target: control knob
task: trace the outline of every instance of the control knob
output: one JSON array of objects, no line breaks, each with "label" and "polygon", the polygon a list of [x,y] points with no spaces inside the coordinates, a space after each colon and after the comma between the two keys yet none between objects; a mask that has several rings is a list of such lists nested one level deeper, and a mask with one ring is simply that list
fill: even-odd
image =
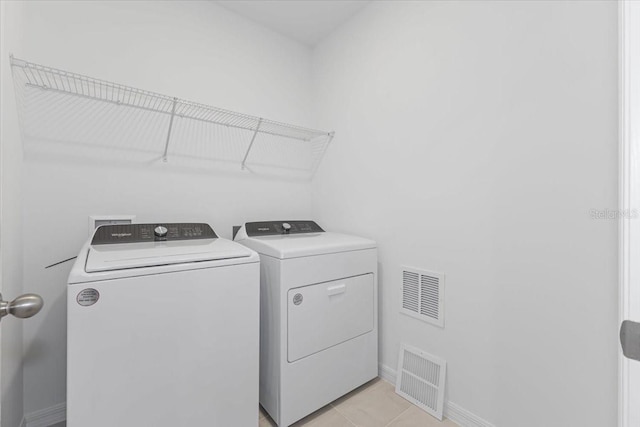
[{"label": "control knob", "polygon": [[155,236],[160,237],[166,237],[168,230],[166,227],[162,226],[157,226],[156,228],[155,226],[154,232]]},{"label": "control knob", "polygon": [[291,225],[290,224],[285,222],[285,223],[282,224],[282,226],[284,234],[288,234],[289,233],[291,229]]}]

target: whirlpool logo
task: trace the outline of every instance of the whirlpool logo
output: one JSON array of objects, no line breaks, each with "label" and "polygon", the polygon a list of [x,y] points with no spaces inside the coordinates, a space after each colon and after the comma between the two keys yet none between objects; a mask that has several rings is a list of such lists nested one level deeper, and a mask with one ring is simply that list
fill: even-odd
[{"label": "whirlpool logo", "polygon": [[129,237],[133,234],[131,233],[112,233],[111,236],[114,237],[120,238],[125,237]]}]

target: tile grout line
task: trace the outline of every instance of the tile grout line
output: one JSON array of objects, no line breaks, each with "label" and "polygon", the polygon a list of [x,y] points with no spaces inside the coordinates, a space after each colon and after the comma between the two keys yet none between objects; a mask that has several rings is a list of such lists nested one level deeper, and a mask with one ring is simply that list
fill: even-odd
[{"label": "tile grout line", "polygon": [[385,427],[389,427],[389,426],[406,412],[410,409],[411,409],[411,406],[409,406],[403,411],[401,413],[391,420],[389,422]]},{"label": "tile grout line", "polygon": [[[341,399],[338,399],[331,402],[328,404],[339,414],[344,418],[352,425],[355,427],[358,427],[358,425],[348,417],[340,411],[334,403],[335,402]],[[378,386],[378,382],[370,387],[365,388],[361,390],[357,393],[353,395],[352,396],[358,395],[368,390],[374,389]],[[347,398],[345,401],[348,400]]]},{"label": "tile grout line", "polygon": [[[389,384],[394,385],[384,380],[385,379],[379,378],[381,379],[371,386],[364,389],[353,395],[353,396],[358,395],[364,392],[380,387],[383,381]],[[346,415],[341,412],[334,403],[337,401],[332,401],[329,405],[334,409],[342,416],[351,424],[355,427],[359,426]],[[403,411],[396,417],[391,420],[390,423],[394,421],[401,415],[408,410],[412,406],[410,406]],[[388,427],[388,423],[385,427]]]},{"label": "tile grout line", "polygon": [[330,403],[330,404],[335,411],[336,409],[336,412],[348,421],[352,426],[357,427],[357,424],[354,422],[344,414],[332,403]]}]

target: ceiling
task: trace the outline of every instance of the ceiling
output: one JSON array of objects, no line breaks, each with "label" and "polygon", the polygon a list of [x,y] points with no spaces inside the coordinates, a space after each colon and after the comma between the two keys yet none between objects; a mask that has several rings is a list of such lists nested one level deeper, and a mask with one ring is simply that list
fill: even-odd
[{"label": "ceiling", "polygon": [[341,24],[367,5],[371,1],[359,0],[300,0],[296,1],[286,0],[224,0],[216,2],[224,7],[297,41],[312,47],[329,34]]}]

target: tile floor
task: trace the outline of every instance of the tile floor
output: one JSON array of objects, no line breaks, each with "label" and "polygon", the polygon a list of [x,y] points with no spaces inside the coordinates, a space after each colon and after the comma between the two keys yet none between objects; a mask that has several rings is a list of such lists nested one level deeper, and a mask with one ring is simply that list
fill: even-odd
[{"label": "tile floor", "polygon": [[[295,427],[305,426],[310,427],[455,427],[458,425],[447,419],[441,422],[396,394],[394,385],[380,379],[375,379],[294,424]],[[259,427],[272,427],[276,425],[261,407],[260,412]]]},{"label": "tile floor", "polygon": [[[450,427],[458,427],[455,423],[446,419],[441,422],[436,419],[396,394],[393,385],[381,379],[376,379],[364,385],[294,424],[295,427],[305,426],[310,427]],[[260,407],[259,427],[273,427],[276,425],[267,414]],[[65,427],[66,423],[63,422],[50,427]]]}]

